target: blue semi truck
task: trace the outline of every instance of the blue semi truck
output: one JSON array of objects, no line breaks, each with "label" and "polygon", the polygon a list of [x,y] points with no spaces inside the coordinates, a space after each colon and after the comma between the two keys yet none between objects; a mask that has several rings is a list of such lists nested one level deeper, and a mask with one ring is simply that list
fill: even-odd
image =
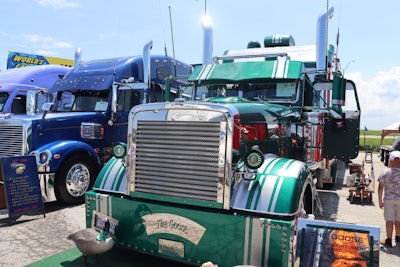
[{"label": "blue semi truck", "polygon": [[76,65],[64,78],[57,81],[48,92],[56,94],[55,100],[51,103],[45,103],[44,114],[28,115],[13,115],[0,121],[0,156],[35,155],[43,199],[46,202],[58,200],[68,205],[83,203],[85,192],[92,186],[99,171],[103,165],[111,156],[111,149],[114,143],[122,141],[126,142],[129,110],[135,105],[150,102],[163,101],[163,82],[170,79],[171,91],[175,92],[181,82],[175,77],[189,75],[192,69],[191,65],[187,64],[164,55],[150,55],[152,42],[148,42],[143,49],[143,55],[87,61]]},{"label": "blue semi truck", "polygon": [[0,114],[6,115],[9,114],[16,114],[35,113],[40,112],[43,103],[51,101],[51,95],[49,95],[48,90],[57,80],[65,76],[72,68],[59,65],[43,65],[39,66],[33,66],[11,69],[1,72],[0,73]]}]

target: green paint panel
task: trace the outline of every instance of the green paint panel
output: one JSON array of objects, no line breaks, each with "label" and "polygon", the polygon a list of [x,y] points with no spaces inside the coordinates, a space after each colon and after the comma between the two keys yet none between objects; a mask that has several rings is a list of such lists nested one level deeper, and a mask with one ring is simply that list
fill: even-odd
[{"label": "green paint panel", "polygon": [[[280,212],[281,213],[286,213],[291,214],[297,211],[298,209],[299,203],[299,199],[301,192],[297,192],[296,188],[297,189],[301,189],[302,183],[299,184],[300,181],[296,178],[290,178],[286,177],[283,181],[283,183],[281,189],[278,193],[279,193],[279,195],[277,203],[275,207],[275,210]],[[286,188],[291,189],[289,190],[285,190]]]},{"label": "green paint panel", "polygon": [[212,201],[197,200],[193,199],[176,197],[161,195],[148,193],[138,192],[130,192],[130,196],[133,197],[141,198],[145,199],[161,201],[165,202],[181,204],[197,206],[202,207],[215,208],[222,209],[224,204]]},{"label": "green paint panel", "polygon": [[114,192],[125,193],[126,189],[126,168],[123,163],[122,159],[114,158],[113,156],[101,170],[95,181],[93,188],[110,192]]},{"label": "green paint panel", "polygon": [[202,84],[207,84],[207,81],[211,81],[214,83],[218,81],[225,83],[248,81],[256,82],[271,79],[298,79],[301,77],[304,64],[299,61],[276,60],[274,61],[241,62],[232,63],[212,64],[196,67],[188,80],[191,81],[201,81]]},{"label": "green paint panel", "polygon": [[[235,215],[231,213],[226,214],[214,209],[205,209],[186,206],[176,207],[167,206],[163,203],[149,202],[97,194],[93,190],[86,193],[87,227],[91,225],[93,210],[96,210],[119,221],[116,237],[118,246],[164,257],[200,265],[204,262],[211,261],[223,267],[245,264],[251,264],[256,265],[260,262],[269,262],[264,266],[287,266],[291,244],[290,231],[295,221],[268,220],[257,217],[252,218],[250,212],[245,216]],[[104,203],[111,203],[110,207]],[[262,255],[268,257],[263,260]]]}]

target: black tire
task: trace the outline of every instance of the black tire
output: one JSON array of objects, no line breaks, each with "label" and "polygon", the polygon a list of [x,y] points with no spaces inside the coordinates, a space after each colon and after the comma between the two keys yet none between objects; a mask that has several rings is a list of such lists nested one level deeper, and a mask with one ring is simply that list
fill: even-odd
[{"label": "black tire", "polygon": [[96,169],[94,165],[91,160],[78,155],[74,155],[67,160],[63,163],[60,169],[56,174],[55,181],[55,192],[57,200],[58,200],[67,205],[74,205],[84,203],[85,193],[93,187],[94,181],[96,177]]},{"label": "black tire", "polygon": [[301,202],[302,208],[306,213],[307,214],[313,214],[313,202],[311,189],[308,185],[307,188],[302,197]]}]

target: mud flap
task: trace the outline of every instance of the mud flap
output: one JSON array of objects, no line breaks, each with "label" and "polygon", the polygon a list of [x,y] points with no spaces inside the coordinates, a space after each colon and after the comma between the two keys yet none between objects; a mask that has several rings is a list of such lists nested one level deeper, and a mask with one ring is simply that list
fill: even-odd
[{"label": "mud flap", "polygon": [[311,190],[313,190],[313,196],[314,200],[313,198],[314,205],[316,208],[314,213],[316,214],[323,215],[323,209],[322,204],[320,200],[318,192],[315,187]]}]

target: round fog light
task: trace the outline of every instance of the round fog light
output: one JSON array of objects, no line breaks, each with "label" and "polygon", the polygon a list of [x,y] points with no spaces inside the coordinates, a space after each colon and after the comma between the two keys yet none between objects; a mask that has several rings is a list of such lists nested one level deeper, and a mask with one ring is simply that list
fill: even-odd
[{"label": "round fog light", "polygon": [[122,143],[118,143],[113,146],[113,155],[117,158],[121,158],[125,156],[126,154],[126,144]]},{"label": "round fog light", "polygon": [[252,149],[248,151],[245,156],[245,160],[244,161],[246,166],[251,169],[258,169],[263,164],[264,160],[264,156],[262,152],[260,150],[256,149]]}]

